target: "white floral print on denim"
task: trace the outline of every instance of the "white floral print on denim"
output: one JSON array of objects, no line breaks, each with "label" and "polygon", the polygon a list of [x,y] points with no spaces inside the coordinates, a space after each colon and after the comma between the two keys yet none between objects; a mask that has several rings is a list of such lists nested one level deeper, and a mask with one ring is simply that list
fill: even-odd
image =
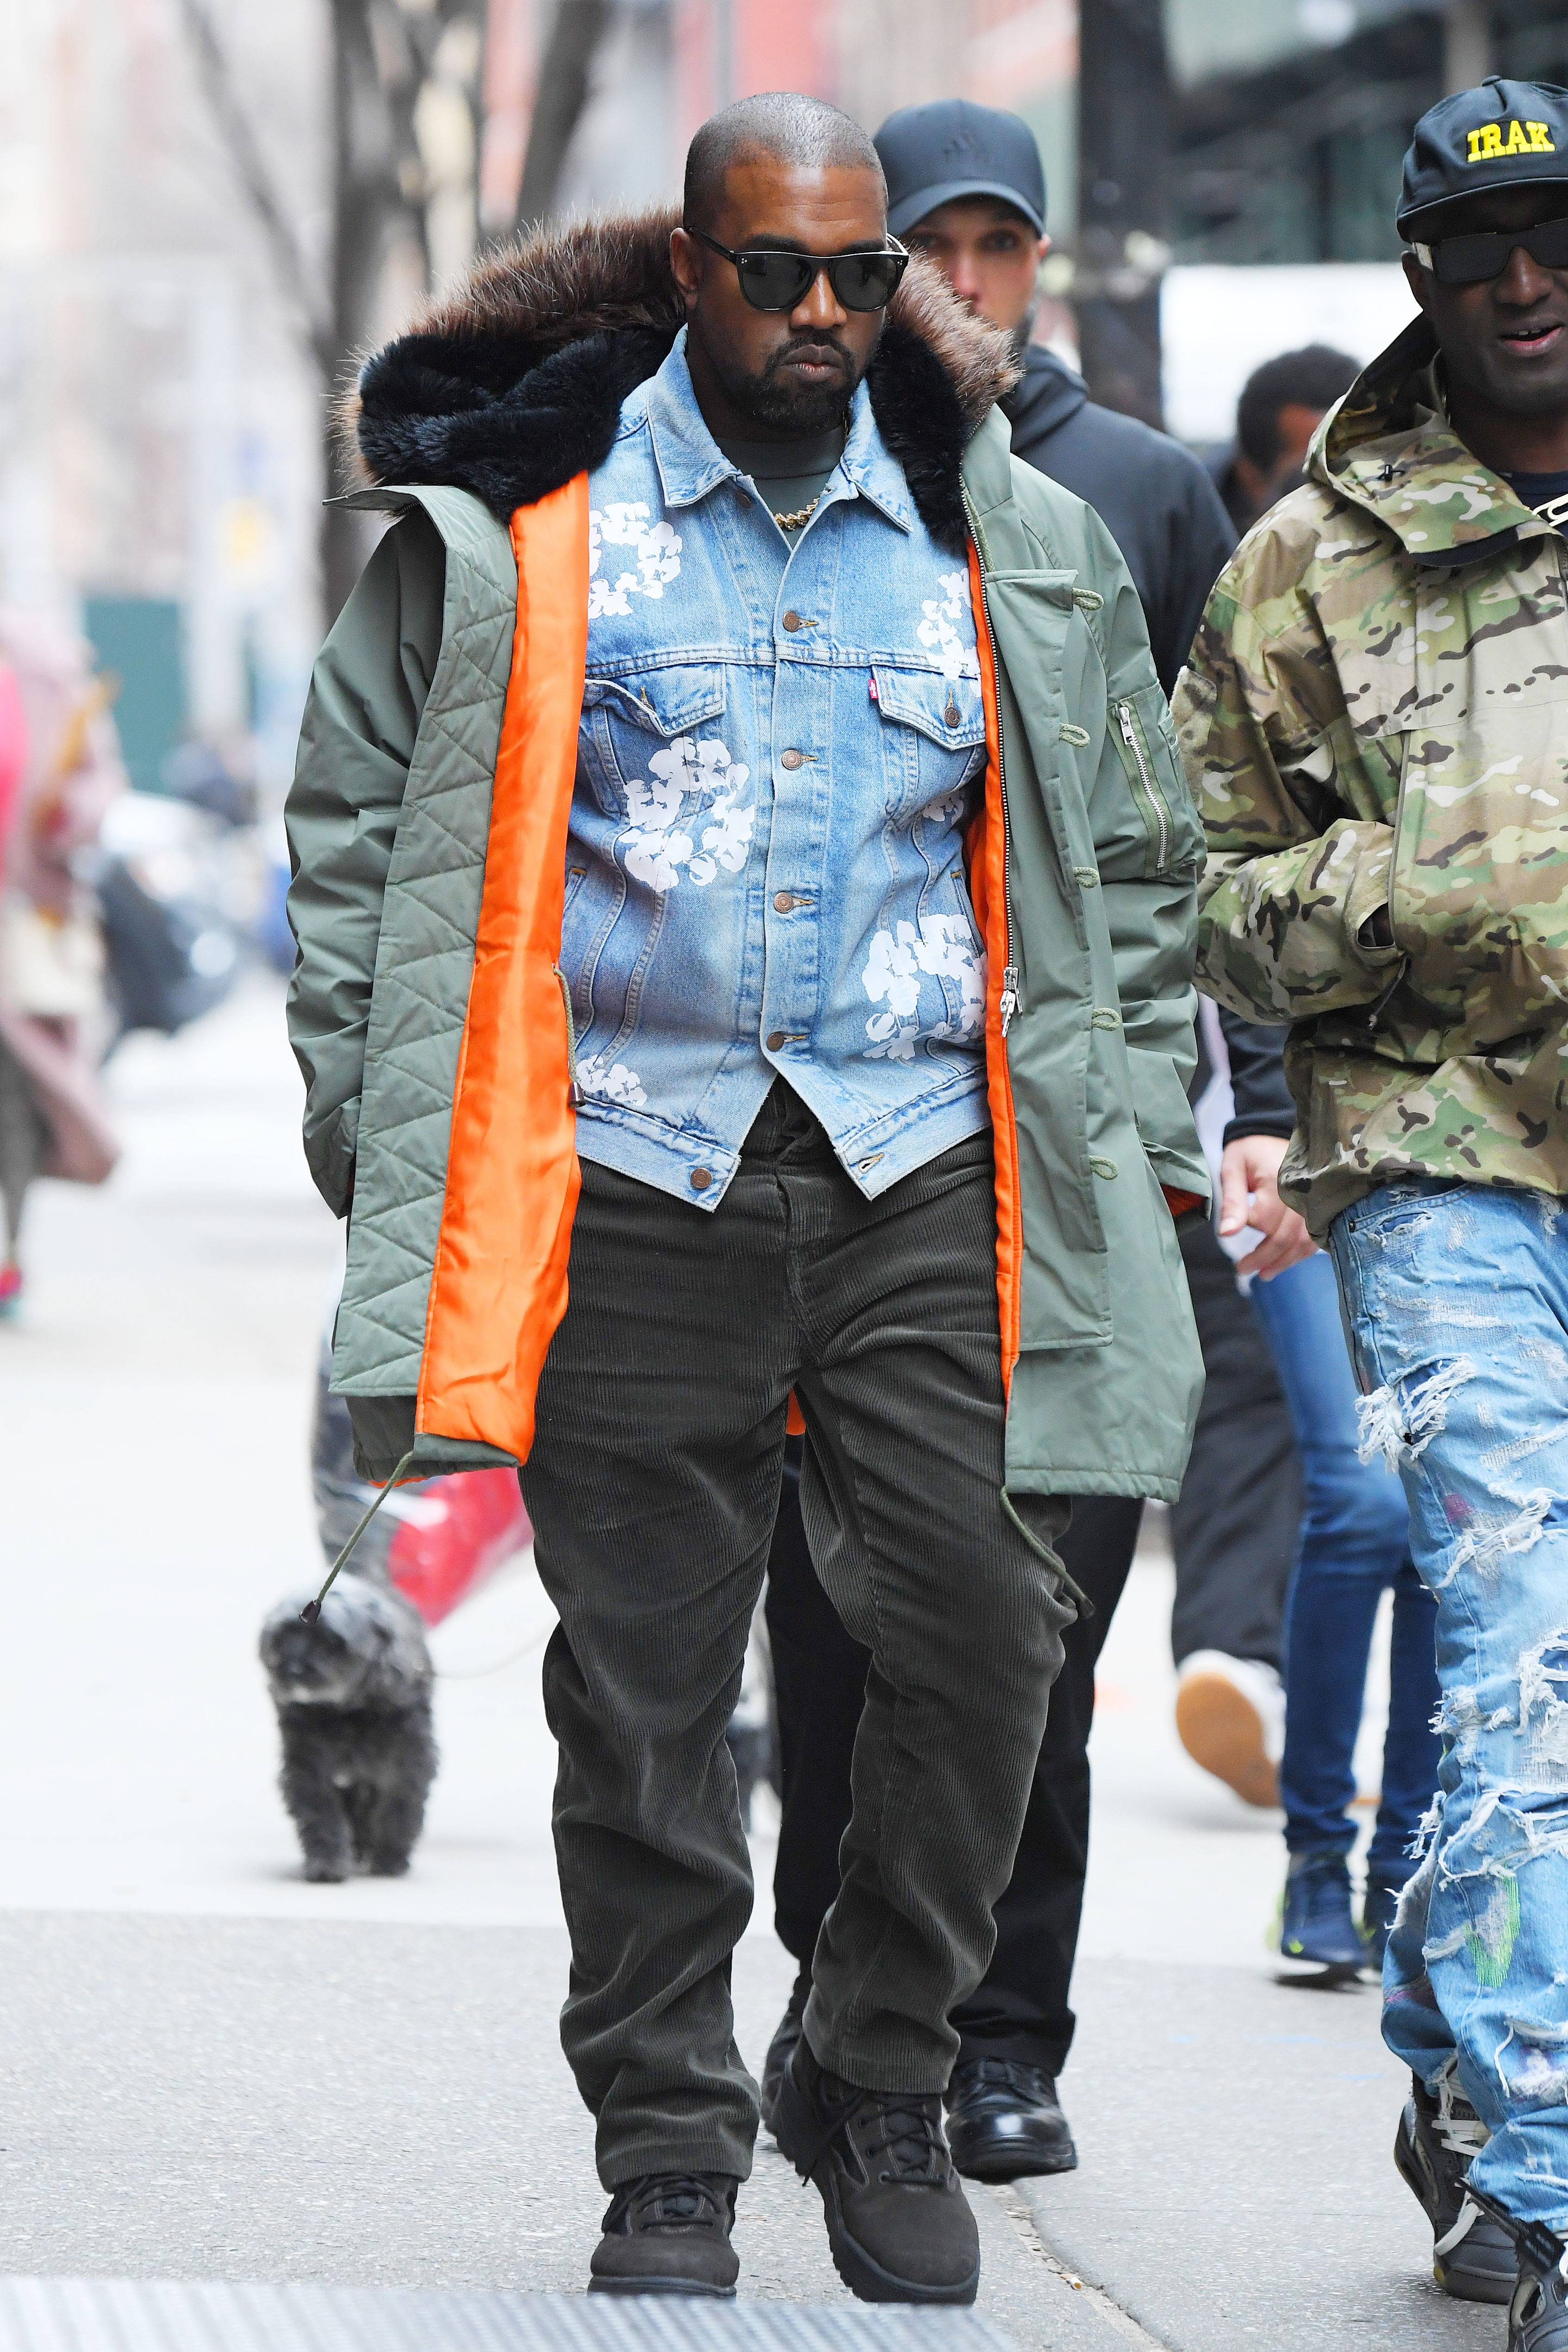
[{"label": "white floral print on denim", "polygon": [[579,1060],[575,1073],[579,1091],[589,1097],[635,1108],[644,1108],[647,1100],[647,1093],[637,1073],[623,1063],[616,1062],[606,1070],[600,1055],[595,1054]]},{"label": "white floral print on denim", "polygon": [[733,761],[722,742],[679,737],[650,756],[650,777],[631,779],[626,789],[630,825],[618,843],[629,875],[661,894],[679,887],[681,867],[699,887],[711,884],[721,871],[739,875],[747,861],[755,819],[754,807],[741,801],[750,778],[749,766]]},{"label": "white floral print on denim", "polygon": [[[865,1058],[911,1059],[918,1045],[931,1040],[972,1045],[984,1033],[987,961],[983,950],[976,949],[964,925],[952,917],[921,915],[919,927],[900,919],[893,933],[882,929],[873,936],[861,981],[868,998],[888,1007],[867,1021]],[[961,995],[958,1017],[921,1027],[919,1013],[921,975],[943,976],[958,981]]]},{"label": "white floral print on denim", "polygon": [[[647,502],[616,502],[589,512],[589,618],[630,614],[629,596],[636,594],[657,600],[662,598],[665,587],[679,575],[681,539],[666,520],[651,525]],[[605,549],[635,548],[637,571],[622,570],[614,582],[599,571]]]},{"label": "white floral print on denim", "polygon": [[978,679],[979,674],[969,581],[963,572],[939,574],[940,597],[922,599],[922,617],[916,633],[920,643],[936,655],[943,677]]}]

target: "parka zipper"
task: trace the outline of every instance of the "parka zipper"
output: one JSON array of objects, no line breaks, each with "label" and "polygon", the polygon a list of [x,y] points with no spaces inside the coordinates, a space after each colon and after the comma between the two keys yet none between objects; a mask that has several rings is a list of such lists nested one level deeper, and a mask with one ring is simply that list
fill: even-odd
[{"label": "parka zipper", "polygon": [[1163,870],[1166,863],[1169,835],[1169,811],[1152,776],[1131,703],[1124,700],[1116,705],[1121,736],[1132,755],[1155,819],[1157,830],[1157,870]]},{"label": "parka zipper", "polygon": [[[1005,960],[998,1004],[1000,1034],[1005,1041],[1019,1005],[1019,971],[1014,960],[1013,942],[1014,931],[1011,899],[1011,825],[1007,795],[1004,741],[998,717],[996,757],[1003,824],[1003,889]],[[966,515],[981,557],[980,572],[983,614],[994,660],[995,637],[991,620],[984,566],[984,543],[974,509],[966,489],[963,494]]]},{"label": "parka zipper", "polygon": [[561,989],[566,1024],[569,1076],[569,1098],[574,1108],[581,1106],[583,1098],[577,1077],[576,1042],[574,1020],[569,984],[559,964],[552,966]]}]

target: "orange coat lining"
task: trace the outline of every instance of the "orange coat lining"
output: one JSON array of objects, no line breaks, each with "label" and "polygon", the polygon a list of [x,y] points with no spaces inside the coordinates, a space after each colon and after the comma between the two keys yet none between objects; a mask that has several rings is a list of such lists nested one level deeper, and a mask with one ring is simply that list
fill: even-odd
[{"label": "orange coat lining", "polygon": [[989,631],[978,552],[971,541],[969,569],[985,720],[987,753],[983,805],[970,827],[966,842],[972,905],[987,952],[986,1043],[988,1097],[994,1131],[997,1232],[997,1284],[1004,1391],[1008,1395],[1020,1349],[1022,1272],[1021,1189],[1014,1096],[999,1009],[1008,948],[1005,882],[1005,821],[1000,764],[1000,732],[994,651]]},{"label": "orange coat lining", "polygon": [[420,1433],[494,1445],[525,1461],[532,1441],[536,1387],[550,1341],[566,1308],[570,1236],[581,1180],[575,1147],[565,1008],[558,975],[567,838],[588,635],[588,477],[582,475],[511,519],[519,587],[511,667],[498,751],[476,951],[453,1103],[446,1192],[430,1294],[415,1425]]}]

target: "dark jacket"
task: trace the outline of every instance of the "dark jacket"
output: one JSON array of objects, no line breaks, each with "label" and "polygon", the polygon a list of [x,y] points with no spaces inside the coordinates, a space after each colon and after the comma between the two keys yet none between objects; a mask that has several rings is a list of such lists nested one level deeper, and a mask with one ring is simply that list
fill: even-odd
[{"label": "dark jacket", "polygon": [[1134,419],[1089,402],[1083,381],[1045,347],[1028,346],[1020,382],[999,404],[1011,424],[1013,452],[1089,504],[1105,522],[1128,565],[1144,609],[1155,665],[1167,695],[1173,690],[1210,591],[1236,545],[1236,534],[1205,467],[1183,445]]},{"label": "dark jacket", "polygon": [[1225,1129],[1223,1140],[1226,1145],[1245,1137],[1266,1134],[1289,1139],[1295,1129],[1296,1109],[1283,1067],[1283,1031],[1246,1021],[1222,1007],[1218,1015],[1228,1055],[1236,1114]]}]

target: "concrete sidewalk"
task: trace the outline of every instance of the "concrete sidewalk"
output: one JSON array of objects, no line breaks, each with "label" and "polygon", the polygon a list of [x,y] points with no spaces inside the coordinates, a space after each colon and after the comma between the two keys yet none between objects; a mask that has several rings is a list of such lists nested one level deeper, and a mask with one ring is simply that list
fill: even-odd
[{"label": "concrete sidewalk", "polygon": [[[555,2039],[566,1955],[547,1821],[555,1759],[540,1706],[538,1656],[551,1616],[525,1559],[439,1631],[437,1710],[444,1768],[409,1879],[307,1887],[275,1789],[276,1737],[254,1650],[265,1609],[319,1573],[304,1457],[313,1356],[339,1244],[297,1154],[298,1091],[274,987],[258,982],[185,1038],[132,1041],[113,1066],[128,1155],[105,1192],[42,1187],[30,1236],[27,1320],[0,1331],[0,1542],[7,1569],[7,1637],[0,1664],[0,2273],[314,2281],[327,2285],[579,2291],[602,2208],[590,2136]],[[1279,1990],[1263,1948],[1283,1865],[1276,1819],[1249,1812],[1184,1759],[1171,1729],[1170,1580],[1153,1529],[1102,1660],[1094,1845],[1077,1994],[1081,2031],[1063,2086],[1084,2168],[1017,2195],[978,2192],[986,2267],[981,2308],[1021,2347],[1100,2352],[1127,2341],[1205,2351],[1501,2346],[1501,2315],[1451,2305],[1429,2285],[1426,2231],[1387,2157],[1403,2084],[1377,2040],[1375,1996]],[[748,2294],[838,2304],[816,2197],[764,2146],[738,2226]],[[765,1896],[735,1959],[742,2046],[758,2064],[794,1971],[773,1936]],[[760,1836],[752,1857],[765,1890],[773,1850]]]}]

